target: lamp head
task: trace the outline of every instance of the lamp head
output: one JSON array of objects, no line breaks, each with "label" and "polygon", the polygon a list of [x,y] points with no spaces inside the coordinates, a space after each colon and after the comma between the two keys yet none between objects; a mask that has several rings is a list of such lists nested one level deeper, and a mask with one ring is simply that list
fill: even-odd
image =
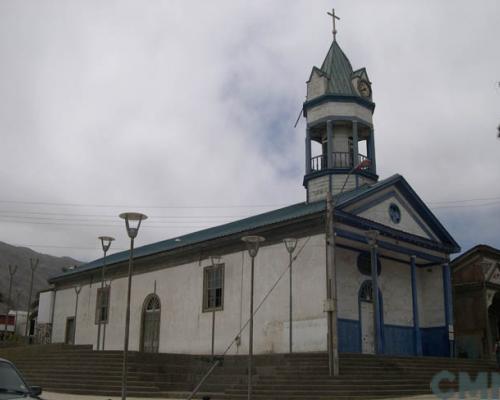
[{"label": "lamp head", "polygon": [[248,252],[249,252],[250,257],[254,258],[257,254],[261,243],[265,241],[265,238],[261,236],[255,235],[251,235],[247,236],[244,236],[240,239],[246,243]]},{"label": "lamp head", "polygon": [[115,240],[113,237],[107,236],[101,236],[97,238],[101,241],[101,242],[103,250],[106,253],[109,249],[111,245],[111,242]]},{"label": "lamp head", "polygon": [[283,241],[286,247],[287,251],[291,254],[293,253],[296,247],[297,243],[297,239],[295,238],[284,238]]},{"label": "lamp head", "polygon": [[142,220],[148,219],[145,214],[134,212],[126,212],[119,215],[119,217],[125,220],[127,232],[129,237],[133,239],[137,236]]}]

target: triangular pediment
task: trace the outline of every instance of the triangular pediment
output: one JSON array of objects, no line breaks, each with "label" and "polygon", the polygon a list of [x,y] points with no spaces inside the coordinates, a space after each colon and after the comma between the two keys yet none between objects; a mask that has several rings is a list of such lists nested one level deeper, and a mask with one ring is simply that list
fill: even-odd
[{"label": "triangular pediment", "polygon": [[392,188],[382,193],[373,196],[351,210],[352,213],[358,216],[381,224],[396,229],[431,240],[437,240],[436,236],[429,227],[413,208],[395,188]]},{"label": "triangular pediment", "polygon": [[458,249],[458,245],[434,215],[413,190],[402,176],[396,175],[368,188],[353,194],[339,201],[339,209],[360,218],[394,230],[399,231]]}]

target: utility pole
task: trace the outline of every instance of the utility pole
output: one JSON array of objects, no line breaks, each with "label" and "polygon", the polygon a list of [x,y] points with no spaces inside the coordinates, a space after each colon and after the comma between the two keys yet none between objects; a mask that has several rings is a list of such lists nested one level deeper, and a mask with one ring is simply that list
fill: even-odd
[{"label": "utility pole", "polygon": [[33,287],[34,275],[35,271],[37,268],[39,263],[39,259],[37,257],[36,259],[30,258],[31,278],[29,295],[28,299],[28,303],[26,320],[25,333],[26,341],[29,342],[28,338],[28,334],[30,315],[32,296]]},{"label": "utility pole", "polygon": [[8,298],[7,302],[8,308],[5,317],[4,332],[4,336],[3,337],[5,342],[7,339],[7,328],[9,308],[12,306],[11,298],[12,290],[13,277],[16,272],[18,267],[17,265],[15,266],[9,265],[9,272],[10,278],[9,285]]},{"label": "utility pole", "polygon": [[335,250],[334,211],[339,197],[344,191],[350,176],[355,172],[370,166],[371,161],[366,159],[356,165],[348,172],[341,188],[334,202],[331,186],[331,182],[329,182],[326,200],[326,230],[325,234],[326,246],[326,264],[327,298],[324,304],[324,311],[327,312],[328,346],[329,372],[330,376],[339,376],[338,328],[337,293],[337,285],[335,255]]},{"label": "utility pole", "polygon": [[335,244],[334,221],[334,210],[333,197],[329,186],[326,201],[326,242],[327,252],[326,256],[327,262],[327,269],[326,273],[327,279],[327,299],[324,308],[327,313],[328,341],[329,376],[339,376],[338,334],[337,319],[337,296],[335,258]]},{"label": "utility pole", "polygon": [[18,319],[18,315],[20,300],[20,291],[18,290],[16,290],[16,303],[15,318],[15,322],[14,333],[18,332],[17,331]]}]

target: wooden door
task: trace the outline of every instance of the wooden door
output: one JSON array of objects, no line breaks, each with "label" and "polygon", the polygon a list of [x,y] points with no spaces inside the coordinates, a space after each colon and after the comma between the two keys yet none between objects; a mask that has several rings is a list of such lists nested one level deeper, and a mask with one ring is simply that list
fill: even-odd
[{"label": "wooden door", "polygon": [[75,328],[75,318],[73,317],[68,317],[66,321],[65,339],[65,343],[73,345],[74,344]]}]

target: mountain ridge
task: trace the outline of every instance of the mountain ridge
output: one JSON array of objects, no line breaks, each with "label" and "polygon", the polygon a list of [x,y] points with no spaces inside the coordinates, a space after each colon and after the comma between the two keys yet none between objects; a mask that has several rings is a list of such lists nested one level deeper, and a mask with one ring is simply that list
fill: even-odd
[{"label": "mountain ridge", "polygon": [[[51,286],[47,282],[48,278],[60,272],[62,268],[75,265],[80,265],[83,263],[70,257],[58,257],[43,253],[40,253],[28,247],[11,245],[0,241],[0,311],[4,313],[6,308],[22,310],[26,310],[28,306],[29,293],[31,278],[31,272],[30,259],[38,259],[39,262],[34,274],[33,285],[32,301],[36,300],[36,295],[39,291],[47,289]],[[13,277],[11,301],[9,308],[8,306],[8,296],[10,276],[9,269],[9,265],[18,267]]]}]

